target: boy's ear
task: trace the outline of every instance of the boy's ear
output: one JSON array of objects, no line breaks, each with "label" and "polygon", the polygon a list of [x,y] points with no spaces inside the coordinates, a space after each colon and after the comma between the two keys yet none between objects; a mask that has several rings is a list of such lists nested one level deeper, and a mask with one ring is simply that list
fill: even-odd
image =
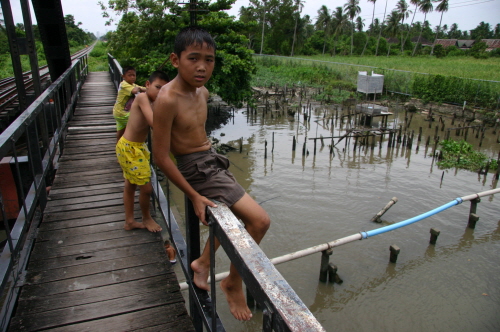
[{"label": "boy's ear", "polygon": [[145,87],[148,88],[149,88],[149,87],[151,83],[150,83],[148,79],[145,83]]},{"label": "boy's ear", "polygon": [[170,56],[170,60],[172,65],[176,68],[178,68],[179,64],[179,58],[176,53],[171,53]]}]

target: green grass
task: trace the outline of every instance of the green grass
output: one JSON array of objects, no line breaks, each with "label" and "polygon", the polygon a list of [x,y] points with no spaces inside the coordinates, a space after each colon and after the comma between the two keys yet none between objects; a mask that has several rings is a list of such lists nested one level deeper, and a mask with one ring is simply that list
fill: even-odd
[{"label": "green grass", "polygon": [[389,57],[381,56],[377,57],[373,56],[366,56],[362,57],[356,56],[338,56],[334,57],[317,55],[318,56],[298,56],[298,58],[311,59],[332,62],[348,63],[349,64],[369,66],[380,68],[401,70],[439,75],[453,76],[467,78],[500,81],[500,58],[495,57],[484,59],[476,59],[472,57],[447,57],[439,59],[431,56],[409,57],[393,56]]}]

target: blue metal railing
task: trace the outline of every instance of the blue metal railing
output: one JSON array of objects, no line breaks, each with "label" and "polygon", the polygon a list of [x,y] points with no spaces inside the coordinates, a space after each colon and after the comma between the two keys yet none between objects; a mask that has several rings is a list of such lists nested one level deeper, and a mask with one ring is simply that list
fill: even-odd
[{"label": "blue metal railing", "polygon": [[[0,208],[6,235],[6,241],[0,257],[1,299],[1,313],[0,330],[6,330],[19,292],[19,287],[22,286],[26,266],[47,199],[46,187],[51,183],[56,163],[64,148],[67,125],[73,114],[80,90],[88,74],[88,62],[86,55],[77,60],[15,120],[0,134],[0,160],[8,160],[17,188],[0,188]],[[20,207],[17,212],[17,217],[7,220],[6,205],[11,203]],[[6,190],[16,191],[17,202],[8,202],[3,198],[7,196]]]}]

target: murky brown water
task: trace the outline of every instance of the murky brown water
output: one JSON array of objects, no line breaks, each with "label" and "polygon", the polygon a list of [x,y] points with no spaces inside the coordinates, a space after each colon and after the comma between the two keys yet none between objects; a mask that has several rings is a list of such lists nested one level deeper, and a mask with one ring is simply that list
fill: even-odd
[{"label": "murky brown water", "polygon": [[[286,116],[272,118],[259,115],[249,119],[246,110],[237,110],[234,120],[212,134],[224,143],[238,147],[238,140],[243,136],[243,152],[236,151],[228,154],[232,164],[231,170],[246,189],[271,215],[272,226],[261,244],[262,249],[271,258],[363,231],[370,230],[410,218],[435,208],[461,196],[496,188],[492,172],[485,177],[476,173],[452,169],[443,172],[433,164],[433,158],[426,155],[424,145],[428,135],[434,136],[434,125],[430,130],[423,116],[415,114],[410,128],[418,132],[420,126],[425,130],[421,141],[418,145],[416,133],[411,151],[400,145],[388,150],[386,137],[380,149],[378,138],[374,149],[362,146],[353,151],[353,139],[346,147],[344,140],[336,146],[334,158],[330,157],[328,145],[322,148],[318,140],[317,155],[313,156],[313,141],[307,140],[308,157],[302,157],[302,147],[305,137],[331,136],[331,129],[323,120],[324,110],[317,109],[309,125]],[[498,195],[483,198],[477,209],[480,218],[474,231],[466,228],[470,204],[466,202],[410,226],[336,248],[330,260],[338,266],[338,272],[344,282],[340,285],[319,283],[320,254],[281,264],[277,268],[327,331],[500,331],[500,203]],[[261,314],[255,310],[253,321],[239,323],[230,315],[222,293],[217,293],[218,309],[227,331],[260,331],[262,326]],[[495,159],[500,147],[490,130],[480,150]],[[400,200],[382,218],[382,225],[368,221],[395,195]],[[389,247],[394,243],[402,249],[397,264],[389,263]],[[226,271],[229,265],[225,254],[220,250],[217,263],[218,272]],[[395,115],[389,118],[389,127],[403,123],[405,114],[394,109]],[[436,245],[429,245],[430,227],[438,228],[441,232]],[[182,195],[174,191],[173,199],[182,207]],[[335,136],[345,134],[337,122],[333,132]],[[470,131],[468,141],[478,147],[478,141]],[[294,134],[297,138],[297,151],[292,153],[292,141]],[[176,266],[177,277],[182,278],[182,271]],[[268,142],[266,160],[264,145]],[[271,151],[274,131],[274,152]]]}]

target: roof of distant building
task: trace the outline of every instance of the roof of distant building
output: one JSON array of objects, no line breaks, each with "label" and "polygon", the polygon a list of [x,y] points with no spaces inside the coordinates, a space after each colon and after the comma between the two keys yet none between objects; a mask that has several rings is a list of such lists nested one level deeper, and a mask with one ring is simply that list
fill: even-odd
[{"label": "roof of distant building", "polygon": [[436,39],[434,43],[434,45],[440,44],[441,45],[445,48],[451,46],[457,46],[457,39]]}]

